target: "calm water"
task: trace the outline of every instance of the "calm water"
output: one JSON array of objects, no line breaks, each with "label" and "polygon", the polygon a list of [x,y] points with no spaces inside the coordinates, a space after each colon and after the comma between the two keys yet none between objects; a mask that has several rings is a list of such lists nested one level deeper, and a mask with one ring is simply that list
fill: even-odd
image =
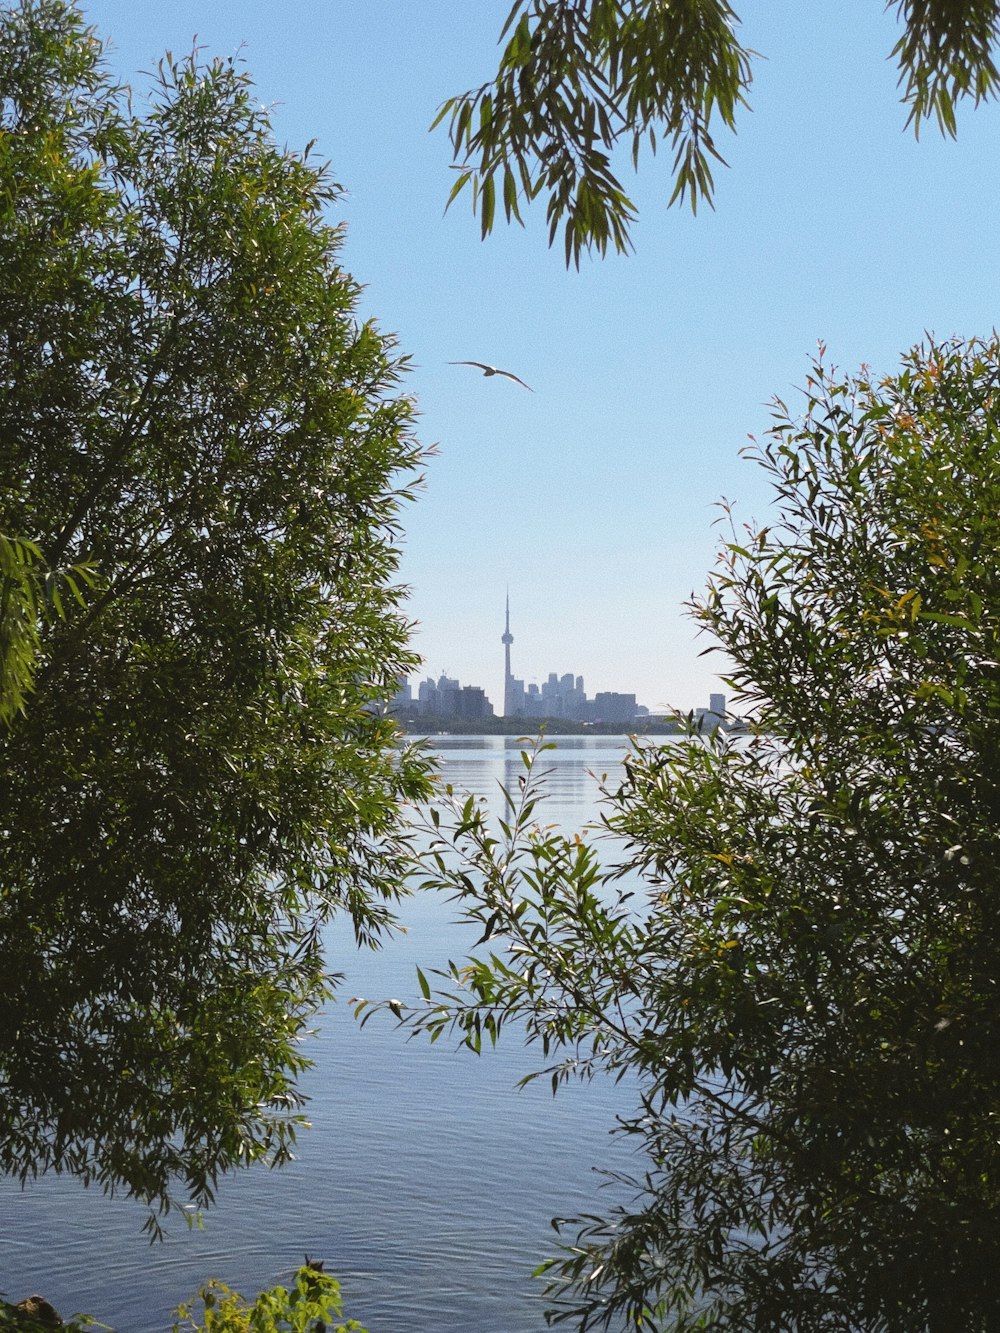
[{"label": "calm water", "polygon": [[[406,1042],[389,1019],[375,1018],[359,1032],[346,1001],[349,996],[417,998],[414,964],[432,968],[464,953],[473,935],[452,923],[453,908],[436,898],[419,896],[400,909],[408,931],[377,954],[357,953],[344,927],[334,927],[329,942],[330,969],[345,973],[340,1002],[325,1014],[311,1053],[317,1064],[306,1082],[312,1130],[300,1136],[298,1160],[280,1171],[255,1170],[226,1181],[202,1232],[188,1232],[179,1218],[170,1222],[167,1242],[151,1248],[139,1232],[143,1211],[61,1179],[42,1179],[24,1190],[0,1180],[4,1256],[0,1289],[15,1301],[38,1290],[64,1315],[84,1310],[124,1333],[161,1333],[170,1327],[170,1310],[212,1275],[248,1294],[288,1278],[307,1252],[343,1281],[346,1312],[377,1333],[540,1333],[544,1326],[539,1286],[529,1273],[551,1250],[550,1218],[595,1208],[600,1182],[592,1167],[626,1163],[625,1148],[607,1135],[626,1094],[610,1084],[570,1085],[554,1099],[543,1080],[517,1092],[516,1079],[535,1066],[513,1040],[478,1058],[448,1043]],[[546,819],[574,831],[595,817],[599,773],[617,774],[626,742],[615,737],[565,738],[545,758],[551,798]],[[501,737],[435,737],[446,781],[495,800],[499,782],[512,784],[522,770],[515,741]]]}]

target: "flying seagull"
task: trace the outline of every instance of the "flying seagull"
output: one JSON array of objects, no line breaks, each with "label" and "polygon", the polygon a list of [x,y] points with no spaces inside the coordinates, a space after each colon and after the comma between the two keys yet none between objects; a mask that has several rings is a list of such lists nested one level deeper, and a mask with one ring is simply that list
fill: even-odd
[{"label": "flying seagull", "polygon": [[467,365],[476,367],[482,370],[485,376],[490,376],[501,375],[514,381],[529,391],[535,391],[516,375],[510,372],[476,361],[452,361],[447,364],[460,365]]}]

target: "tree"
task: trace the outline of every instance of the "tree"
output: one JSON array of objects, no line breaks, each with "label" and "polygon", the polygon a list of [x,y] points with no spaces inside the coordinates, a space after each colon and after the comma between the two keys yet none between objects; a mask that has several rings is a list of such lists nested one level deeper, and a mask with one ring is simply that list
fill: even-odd
[{"label": "tree", "polygon": [[[0,736],[0,1167],[22,1179],[55,1169],[154,1204],[210,1202],[221,1171],[287,1155],[299,1117],[295,1075],[308,1063],[298,1042],[332,982],[324,970],[319,928],[345,911],[360,941],[378,942],[401,884],[406,838],[400,803],[426,790],[425,761],[396,747],[396,731],[377,706],[414,661],[395,583],[398,510],[419,459],[409,402],[396,391],[405,364],[390,339],[355,318],[357,286],[337,263],[342,232],[322,219],[337,190],[325,168],[277,146],[246,75],[232,63],[164,60],[141,116],[107,74],[100,45],[71,4],[28,0],[0,14],[0,532],[16,535],[2,545],[4,726]],[[82,565],[95,585],[82,598],[60,597],[56,615],[36,615],[45,579]]]},{"label": "tree", "polygon": [[1000,1175],[997,951],[1000,917],[996,872],[1000,818],[1000,441],[1000,339],[918,346],[891,377],[840,376],[816,360],[802,418],[776,402],[772,429],[750,452],[772,479],[778,512],[770,527],[731,532],[696,617],[733,664],[729,686],[752,722],[748,736],[694,734],[661,748],[636,746],[606,807],[605,829],[616,838],[622,864],[602,871],[593,846],[539,827],[535,755],[498,831],[471,799],[434,812],[428,882],[453,894],[482,932],[481,950],[421,984],[425,1000],[401,1017],[433,1038],[453,1029],[476,1051],[512,1024],[548,1056],[552,1084],[605,1071],[635,1091],[636,1109],[619,1123],[644,1163],[607,1216],[576,1219],[576,1236],[546,1265],[555,1315],[588,1327],[622,1318],[645,1329],[854,1330],[865,1333],[995,1329],[1000,1323]]},{"label": "tree", "polygon": [[[725,164],[714,134],[714,124],[735,132],[738,110],[747,103],[755,52],[742,46],[737,35],[738,16],[724,0],[514,0],[500,39],[506,41],[494,81],[445,101],[434,124],[447,119],[457,175],[448,203],[469,186],[484,238],[493,228],[499,198],[508,221],[521,219],[521,205],[545,195],[551,245],[562,227],[566,261],[578,264],[583,249],[628,251],[635,210],[618,177],[614,151],[626,144],[636,168],[645,142],[654,154],[661,140],[674,152],[671,203],[687,200],[692,209],[713,199],[713,164]],[[945,134],[956,134],[955,107],[965,98],[977,103],[997,96],[1000,80],[994,52],[1000,30],[999,0],[895,0],[903,31],[893,50],[904,104],[915,133],[932,117]]]}]

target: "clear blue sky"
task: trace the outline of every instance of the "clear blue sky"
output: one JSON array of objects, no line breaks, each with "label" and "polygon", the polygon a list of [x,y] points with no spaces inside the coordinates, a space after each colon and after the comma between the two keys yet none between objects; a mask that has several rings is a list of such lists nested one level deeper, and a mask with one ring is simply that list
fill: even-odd
[{"label": "clear blue sky", "polygon": [[[422,439],[438,445],[422,498],[407,513],[403,574],[426,670],[483,686],[501,709],[503,593],[511,588],[514,673],[540,681],[551,670],[584,675],[587,690],[633,690],[647,706],[695,707],[719,686],[681,605],[703,583],[717,544],[714,503],[723,495],[736,502],[737,518],[763,517],[768,498],[754,467],[738,458],[747,433],[765,430],[771,396],[792,397],[820,338],[837,366],[889,370],[926,329],[938,335],[989,333],[996,321],[1000,114],[995,106],[962,112],[957,143],[905,131],[890,54],[897,25],[880,0],[805,5],[801,0],[747,0],[743,41],[759,52],[750,112],[723,147],[732,169],[719,171],[716,212],[667,211],[667,158],[646,159],[632,194],[642,208],[634,255],[587,262],[571,273],[546,243],[541,207],[525,231],[503,228],[484,243],[464,203],[441,215],[450,182],[447,136],[426,131],[441,100],[490,76],[509,0],[222,0],[135,4],[135,0],[96,0],[84,10],[113,45],[112,66],[129,79],[167,48],[186,53],[196,34],[207,55],[243,52],[281,139],[298,148],[314,137],[347,192],[332,216],[350,224],[344,264],[365,285],[364,306],[415,361],[408,388],[420,406]],[[468,357],[519,373],[536,392],[446,362]]]}]

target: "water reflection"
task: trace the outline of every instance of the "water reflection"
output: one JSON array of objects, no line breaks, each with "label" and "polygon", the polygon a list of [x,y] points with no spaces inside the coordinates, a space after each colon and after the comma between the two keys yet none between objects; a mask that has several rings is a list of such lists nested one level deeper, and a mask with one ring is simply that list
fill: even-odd
[{"label": "water reflection", "polygon": [[[170,1308],[212,1275],[248,1293],[288,1277],[308,1250],[343,1280],[346,1310],[376,1333],[542,1333],[539,1293],[529,1274],[552,1244],[549,1218],[592,1207],[598,1183],[591,1169],[614,1158],[608,1134],[624,1092],[604,1083],[566,1087],[555,1100],[541,1080],[518,1093],[513,1085],[534,1066],[532,1056],[511,1043],[478,1059],[448,1043],[407,1042],[385,1019],[358,1030],[345,999],[350,996],[417,998],[414,964],[430,969],[466,952],[474,936],[453,922],[454,907],[428,894],[407,900],[400,909],[405,932],[376,954],[355,952],[343,924],[330,931],[330,968],[344,973],[343,1000],[325,1013],[311,1050],[317,1065],[306,1080],[313,1129],[301,1137],[299,1159],[280,1172],[255,1171],[227,1182],[203,1232],[188,1232],[175,1220],[165,1245],[150,1249],[139,1233],[143,1212],[126,1201],[110,1201],[67,1180],[43,1179],[22,1192],[9,1181],[2,1184],[5,1261],[2,1287],[14,1300],[40,1290],[65,1314],[85,1309],[125,1333],[163,1333]],[[574,832],[596,819],[600,774],[615,782],[626,743],[617,737],[563,737],[539,762],[549,772],[544,820]],[[434,737],[446,780],[502,809],[500,783],[515,787],[522,770],[517,739],[502,737]]]}]

